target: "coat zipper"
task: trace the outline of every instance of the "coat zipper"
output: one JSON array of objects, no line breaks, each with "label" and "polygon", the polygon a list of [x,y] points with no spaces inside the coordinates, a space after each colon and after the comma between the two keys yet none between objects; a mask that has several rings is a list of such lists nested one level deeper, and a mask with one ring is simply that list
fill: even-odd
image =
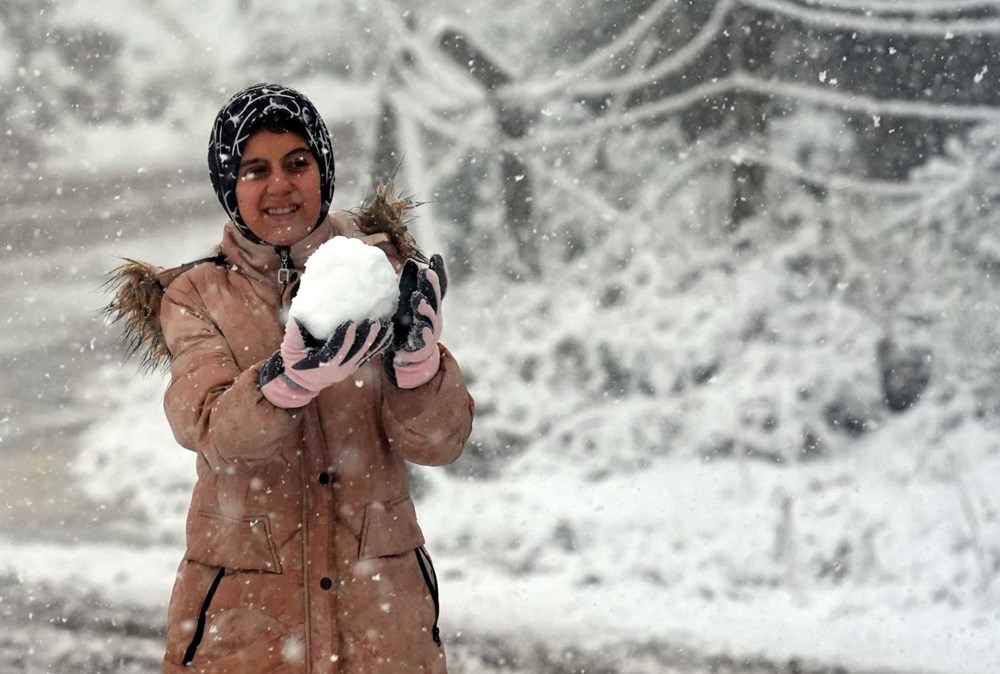
[{"label": "coat zipper", "polygon": [[203,637],[207,621],[207,614],[215,593],[225,573],[225,569],[223,566],[218,572],[206,594],[199,614],[194,635],[183,657],[182,663],[184,667],[190,666],[194,659]]},{"label": "coat zipper", "polygon": [[440,609],[440,604],[437,579],[433,564],[428,553],[422,545],[414,550],[424,580],[429,590],[434,605],[435,615],[434,623],[432,627],[432,637],[436,645],[441,646],[441,642],[439,625]]},{"label": "coat zipper", "polygon": [[292,267],[290,260],[290,249],[286,246],[274,247],[281,261],[281,266],[278,270],[277,274],[277,278],[281,291],[284,292],[286,286],[290,280]]}]

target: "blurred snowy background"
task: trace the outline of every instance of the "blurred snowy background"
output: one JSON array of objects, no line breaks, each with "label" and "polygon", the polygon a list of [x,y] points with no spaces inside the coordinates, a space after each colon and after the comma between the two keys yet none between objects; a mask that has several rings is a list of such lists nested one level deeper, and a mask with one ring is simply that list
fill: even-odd
[{"label": "blurred snowy background", "polygon": [[413,471],[418,508],[442,582],[444,634],[454,645],[456,671],[647,672],[770,671],[988,673],[1000,672],[1000,361],[994,327],[1000,318],[1000,3],[996,0],[462,0],[144,1],[2,0],[0,6],[0,177],[3,182],[0,365],[0,661],[6,671],[154,671],[162,611],[180,555],[193,456],[175,446],[161,414],[163,374],[140,376],[100,317],[103,275],[124,256],[169,266],[209,253],[224,222],[204,167],[208,129],[229,94],[256,81],[277,81],[302,89],[325,115],[337,146],[337,208],[352,209],[385,176],[425,203],[414,228],[425,250],[446,254],[455,281],[446,306],[445,341],[459,357],[478,405],[474,438],[461,461],[446,469]]}]

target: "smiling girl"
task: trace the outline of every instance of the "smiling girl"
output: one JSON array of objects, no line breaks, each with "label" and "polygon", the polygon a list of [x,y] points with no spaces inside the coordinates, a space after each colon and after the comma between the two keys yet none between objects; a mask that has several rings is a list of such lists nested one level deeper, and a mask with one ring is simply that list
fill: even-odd
[{"label": "smiling girl", "polygon": [[[335,185],[333,155],[327,128],[309,100],[295,90],[263,83],[239,92],[219,111],[210,139],[209,164],[213,186],[228,217],[216,256],[167,271],[134,264],[126,271],[111,313],[125,319],[145,353],[170,363],[170,379],[163,405],[177,443],[196,453],[197,476],[187,522],[187,547],[170,601],[163,671],[292,674],[446,672],[445,658],[437,625],[439,610],[436,580],[410,495],[406,461],[438,466],[457,459],[471,431],[473,404],[456,361],[439,341],[447,275],[439,255],[424,265],[404,258],[386,234],[364,235],[355,216],[329,210]],[[400,302],[394,318],[346,324],[324,343],[286,316],[306,258],[322,243],[337,235],[357,238],[382,250],[400,273]]]}]

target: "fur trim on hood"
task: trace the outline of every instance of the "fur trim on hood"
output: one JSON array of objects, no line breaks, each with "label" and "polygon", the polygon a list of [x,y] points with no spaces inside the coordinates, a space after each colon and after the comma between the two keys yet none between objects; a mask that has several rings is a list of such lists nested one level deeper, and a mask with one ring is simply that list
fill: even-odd
[{"label": "fur trim on hood", "polygon": [[411,258],[426,265],[428,259],[419,249],[413,237],[408,230],[408,226],[412,219],[411,211],[420,204],[409,197],[401,195],[393,195],[391,185],[381,184],[377,187],[373,197],[366,199],[359,211],[354,213],[361,231],[366,234],[385,233],[401,256],[405,259]]},{"label": "fur trim on hood", "polygon": [[113,297],[102,312],[109,324],[120,324],[122,328],[121,340],[126,352],[126,360],[138,356],[141,370],[153,371],[169,365],[170,357],[159,321],[160,304],[169,283],[185,271],[198,264],[206,262],[225,264],[222,253],[166,270],[145,263],[129,259],[108,274],[104,287]]}]

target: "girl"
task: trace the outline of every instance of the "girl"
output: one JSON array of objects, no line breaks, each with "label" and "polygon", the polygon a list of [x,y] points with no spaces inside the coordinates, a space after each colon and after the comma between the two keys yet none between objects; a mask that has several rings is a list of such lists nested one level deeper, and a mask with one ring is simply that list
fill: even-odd
[{"label": "girl", "polygon": [[[110,313],[126,320],[126,333],[149,358],[169,360],[171,377],[163,405],[177,443],[197,453],[197,477],[187,521],[187,546],[169,605],[164,673],[375,673],[446,672],[445,657],[439,634],[436,580],[409,492],[406,460],[427,465],[443,465],[457,459],[471,431],[473,404],[456,361],[439,340],[447,277],[440,256],[418,265],[410,248],[384,233],[364,234],[364,218],[329,211],[334,188],[334,160],[327,128],[312,104],[298,91],[264,83],[239,92],[220,110],[212,130],[208,154],[212,184],[228,217],[216,256],[165,271],[130,262],[116,277],[121,283]],[[336,235],[358,238],[383,250],[400,274],[400,302],[394,318],[342,324],[326,342],[315,338],[299,322],[284,320],[306,258],[321,244]]]}]

